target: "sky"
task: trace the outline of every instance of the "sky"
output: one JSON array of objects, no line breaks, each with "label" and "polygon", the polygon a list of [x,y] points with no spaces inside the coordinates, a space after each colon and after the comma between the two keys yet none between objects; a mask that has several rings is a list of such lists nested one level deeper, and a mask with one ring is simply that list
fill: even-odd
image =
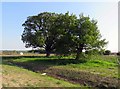
[{"label": "sky", "polygon": [[[2,29],[0,33],[2,33],[0,39],[2,39],[2,41],[0,41],[2,45],[2,47],[0,44],[0,49],[5,50],[27,50],[21,39],[21,35],[24,29],[22,26],[23,22],[24,23],[28,16],[31,16],[36,15],[43,12],[47,12],[64,13],[68,11],[72,14],[73,13],[77,15],[77,17],[80,13],[84,13],[85,16],[89,16],[92,20],[92,18],[97,20],[98,22],[98,29],[99,29],[103,39],[104,38],[109,42],[106,48],[107,49],[112,51],[113,52],[117,52],[118,50],[118,2],[2,2],[2,13],[0,16],[1,18],[2,16],[2,25],[0,29]],[[0,5],[1,7],[1,2]]]}]

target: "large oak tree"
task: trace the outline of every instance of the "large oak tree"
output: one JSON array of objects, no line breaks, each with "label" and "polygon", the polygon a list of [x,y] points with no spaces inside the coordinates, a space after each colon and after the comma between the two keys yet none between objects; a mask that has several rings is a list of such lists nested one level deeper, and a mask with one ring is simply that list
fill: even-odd
[{"label": "large oak tree", "polygon": [[97,21],[96,21],[92,19],[91,21],[90,17],[86,16],[82,15],[84,14],[79,15],[79,18],[77,18],[77,16],[73,14],[69,15],[69,13],[68,12],[64,14],[59,14],[47,12],[42,12],[44,13],[41,13],[36,16],[29,16],[23,25],[24,27],[24,31],[22,35],[22,39],[23,41],[26,45],[26,47],[43,47],[46,51],[47,56],[49,56],[51,52],[52,51],[53,51],[58,54],[65,54],[76,53],[76,59],[79,59],[81,55],[83,50],[89,51],[92,50],[100,50],[104,48],[104,46],[108,43],[104,40],[106,39],[101,39],[101,35],[98,29],[97,25]]},{"label": "large oak tree", "polygon": [[48,12],[45,12],[41,13],[36,16],[29,16],[25,22],[22,26],[24,26],[24,30],[22,36],[22,40],[25,44],[26,47],[30,47],[37,48],[35,47],[44,48],[46,51],[46,56],[49,56],[51,51],[51,49],[52,51],[54,47],[55,37],[57,36],[57,32],[56,34],[54,27],[55,21],[58,15],[58,14]]}]

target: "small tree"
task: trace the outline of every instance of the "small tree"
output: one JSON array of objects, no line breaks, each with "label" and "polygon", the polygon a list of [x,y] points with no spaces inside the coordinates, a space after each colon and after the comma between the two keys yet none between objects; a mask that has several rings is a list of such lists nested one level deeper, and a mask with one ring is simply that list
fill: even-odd
[{"label": "small tree", "polygon": [[117,55],[120,56],[120,52],[118,52]]},{"label": "small tree", "polygon": [[104,53],[104,55],[110,55],[111,53],[111,51],[110,50],[106,50]]}]

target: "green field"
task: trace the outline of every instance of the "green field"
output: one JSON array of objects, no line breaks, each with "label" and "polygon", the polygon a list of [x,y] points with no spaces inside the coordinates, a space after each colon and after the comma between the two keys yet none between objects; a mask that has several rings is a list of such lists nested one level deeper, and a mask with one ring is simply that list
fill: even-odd
[{"label": "green field", "polygon": [[[88,60],[87,58],[88,61],[83,63],[79,60],[76,60],[71,57],[61,57],[61,59],[57,58],[59,57],[53,56],[49,57],[49,58],[41,56],[37,56],[39,57],[3,57],[3,86],[8,87],[17,86],[21,87],[25,86],[40,87],[78,87],[82,86],[102,87],[115,87],[115,89],[118,85],[118,78],[120,78],[118,75],[118,61],[117,56],[91,56]],[[41,73],[46,73],[46,75],[41,75]]]},{"label": "green field", "polygon": [[60,80],[47,76],[48,75],[44,75],[44,76],[38,73],[33,72],[25,69],[14,66],[4,65],[2,66],[3,68],[3,87],[80,87],[80,85],[78,84],[73,84],[68,82],[62,81],[64,80]]}]

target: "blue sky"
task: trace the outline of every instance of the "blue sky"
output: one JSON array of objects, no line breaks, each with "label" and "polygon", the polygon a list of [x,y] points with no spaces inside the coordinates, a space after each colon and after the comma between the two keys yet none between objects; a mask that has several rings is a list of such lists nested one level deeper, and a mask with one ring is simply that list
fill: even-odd
[{"label": "blue sky", "polygon": [[27,49],[25,48],[23,43],[21,40],[21,35],[24,29],[23,29],[22,25],[28,16],[36,15],[42,12],[48,11],[49,12],[64,13],[68,11],[77,15],[77,17],[80,13],[84,13],[84,15],[88,15],[92,18],[97,19],[98,23],[98,27],[104,39],[105,37],[107,41],[109,41],[107,48],[108,49],[112,51],[117,51],[118,49],[118,21],[117,2],[96,2],[74,2],[70,3],[62,2],[25,2],[2,2],[2,48],[0,48],[6,50],[6,49],[19,50],[23,50]]}]

